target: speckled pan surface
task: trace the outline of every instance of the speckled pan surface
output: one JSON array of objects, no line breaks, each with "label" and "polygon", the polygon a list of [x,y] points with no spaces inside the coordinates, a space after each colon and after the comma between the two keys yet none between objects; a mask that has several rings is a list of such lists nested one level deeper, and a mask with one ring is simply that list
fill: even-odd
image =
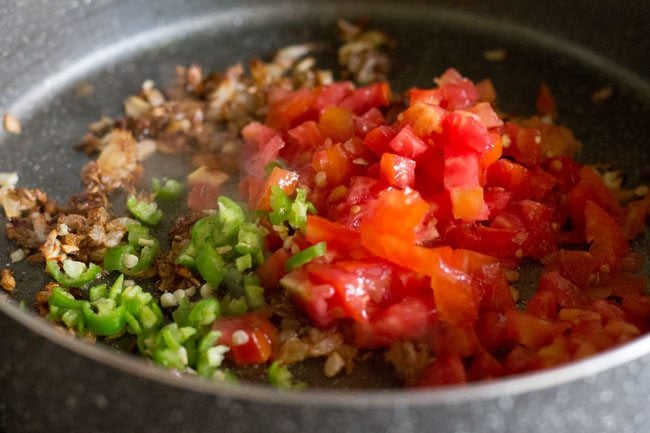
[{"label": "speckled pan surface", "polygon": [[[424,84],[451,64],[475,80],[490,76],[500,91],[500,105],[508,111],[529,112],[539,81],[546,80],[557,93],[561,117],[591,149],[583,155],[585,160],[614,161],[636,178],[650,161],[650,41],[648,37],[650,4],[644,1],[520,1],[337,2],[311,1],[258,2],[203,0],[174,1],[52,0],[41,1],[3,1],[0,8],[0,110],[14,113],[23,123],[24,133],[17,137],[0,133],[0,172],[19,171],[21,186],[39,187],[60,200],[80,188],[78,172],[85,159],[70,148],[85,131],[85,125],[100,115],[118,113],[123,97],[137,89],[145,78],[167,83],[176,64],[201,63],[207,68],[219,68],[300,40],[332,41],[332,22],[338,17],[368,16],[374,25],[391,33],[400,43],[392,79],[398,87],[414,83]],[[252,385],[233,387],[175,375],[146,365],[140,360],[70,339],[31,313],[20,310],[0,295],[0,431],[13,432],[344,432],[640,432],[650,432],[650,337],[645,337],[609,353],[562,368],[496,382],[430,391],[318,391],[283,393]],[[20,287],[14,298],[29,301],[43,281],[42,271],[20,266],[15,273]],[[605,105],[591,104],[590,93],[604,86],[613,86],[615,95]],[[508,58],[502,63],[487,63],[481,52],[494,48],[507,48]],[[8,263],[11,247],[0,237],[0,267]],[[74,87],[82,82],[95,88],[91,96],[79,97]],[[649,250],[646,238],[637,247]]]}]

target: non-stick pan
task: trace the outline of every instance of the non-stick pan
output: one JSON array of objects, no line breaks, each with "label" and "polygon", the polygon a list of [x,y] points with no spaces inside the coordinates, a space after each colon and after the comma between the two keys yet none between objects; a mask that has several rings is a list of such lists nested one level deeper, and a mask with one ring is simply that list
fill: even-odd
[{"label": "non-stick pan", "polygon": [[[324,62],[334,58],[334,23],[337,17],[368,18],[373,26],[388,32],[397,42],[391,78],[397,88],[430,84],[433,77],[452,65],[474,80],[491,77],[499,93],[499,107],[505,111],[530,114],[540,82],[548,83],[557,98],[560,118],[585,144],[584,161],[605,161],[627,171],[631,184],[648,175],[650,121],[650,3],[644,1],[533,0],[406,2],[391,1],[343,2],[310,1],[164,0],[62,0],[38,1],[4,0],[0,6],[0,109],[18,117],[24,126],[21,136],[0,133],[0,172],[18,171],[21,186],[42,188],[60,201],[81,188],[78,174],[86,157],[72,149],[89,123],[103,114],[118,115],[123,97],[136,91],[144,79],[153,79],[162,86],[170,82],[175,65],[197,62],[209,70],[271,53],[274,49],[297,42],[312,41],[322,42]],[[646,336],[624,346],[581,362],[546,371],[483,383],[430,390],[313,389],[297,392],[282,392],[254,384],[227,385],[174,374],[108,348],[81,342],[58,330],[32,312],[33,296],[46,278],[40,269],[20,262],[14,266],[18,286],[9,302],[0,294],[0,431],[11,432],[340,432],[644,432],[650,431],[650,337]],[[344,388],[382,383],[387,372],[370,371],[359,380],[339,383]],[[507,56],[502,62],[489,62],[482,53],[494,49],[505,49]],[[607,86],[614,91],[609,99],[595,103],[590,95]],[[7,264],[12,246],[0,239],[0,266]],[[648,251],[647,238],[637,242],[636,248]]]}]

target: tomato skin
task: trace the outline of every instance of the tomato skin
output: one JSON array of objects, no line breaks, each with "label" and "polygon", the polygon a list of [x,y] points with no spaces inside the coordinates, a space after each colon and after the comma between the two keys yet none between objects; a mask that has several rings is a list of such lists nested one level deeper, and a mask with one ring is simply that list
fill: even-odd
[{"label": "tomato skin", "polygon": [[426,152],[427,146],[415,133],[409,125],[405,125],[392,139],[388,144],[393,152],[403,157],[418,161],[418,157]]},{"label": "tomato skin", "polygon": [[365,322],[369,320],[373,303],[380,303],[387,295],[392,279],[392,269],[389,264],[379,260],[370,260],[368,261],[343,261],[330,264],[324,264],[313,262],[305,267],[311,281],[317,284],[326,284],[334,288],[336,297],[345,317],[349,317],[358,322]]},{"label": "tomato skin", "polygon": [[266,125],[277,130],[286,130],[300,123],[300,120],[310,120],[307,118],[313,110],[314,103],[315,99],[312,90],[304,88],[290,92],[275,90],[269,94],[268,113],[265,122]]},{"label": "tomato skin", "polygon": [[364,144],[377,155],[380,156],[387,152],[391,152],[392,150],[389,144],[397,133],[391,126],[384,125],[380,125],[371,130],[364,138]]},{"label": "tomato skin", "polygon": [[589,284],[592,279],[593,272],[596,272],[598,265],[597,261],[591,253],[585,251],[565,250],[560,250],[545,259],[546,267],[548,271],[556,270],[563,276],[579,287],[585,289]]},{"label": "tomato skin", "polygon": [[623,210],[610,190],[609,190],[595,171],[589,167],[585,166],[580,170],[580,181],[569,191],[568,196],[569,211],[572,221],[578,232],[582,232],[585,227],[585,210],[587,201],[591,201],[616,220],[622,219],[623,214]]},{"label": "tomato skin", "polygon": [[279,186],[288,196],[292,195],[297,187],[299,178],[298,174],[278,167],[274,167],[271,173],[259,192],[258,192],[254,201],[255,205],[253,207],[258,210],[271,210],[270,200],[272,186]]},{"label": "tomato skin", "polygon": [[354,90],[338,104],[340,107],[348,109],[357,115],[361,115],[374,107],[383,107],[388,105],[390,101],[390,88],[387,82],[381,82],[379,83],[371,84]]},{"label": "tomato skin", "polygon": [[434,353],[441,353],[447,351],[451,351],[464,358],[476,355],[480,349],[479,341],[477,336],[471,323],[464,323],[456,325],[451,325],[444,322],[437,322],[432,327],[431,334],[427,339],[431,348]]},{"label": "tomato skin", "polygon": [[380,163],[380,178],[389,185],[400,188],[413,187],[415,179],[415,173],[416,163],[414,160],[390,153],[384,153],[381,158]]},{"label": "tomato skin", "polygon": [[446,385],[461,384],[467,382],[467,376],[461,358],[458,354],[451,352],[446,352],[436,355],[435,361],[431,363],[422,376],[416,386],[419,387],[428,387]]},{"label": "tomato skin", "polygon": [[343,183],[352,173],[355,167],[342,147],[340,142],[328,148],[314,153],[312,161],[312,168],[316,173],[321,172],[325,173],[328,187],[334,187]]},{"label": "tomato skin", "polygon": [[526,306],[526,312],[540,318],[550,320],[555,320],[557,317],[557,302],[555,296],[551,290],[540,290],[539,288],[527,303]]},{"label": "tomato skin", "polygon": [[556,327],[553,322],[540,318],[534,316],[527,313],[515,310],[510,310],[505,312],[505,316],[507,321],[507,333],[509,338],[526,347],[532,349],[538,349],[550,343],[556,335]]},{"label": "tomato skin", "polygon": [[345,108],[335,106],[331,106],[324,109],[320,116],[318,124],[320,130],[324,137],[332,139],[333,142],[342,142],[354,136],[355,132],[354,118],[352,112]]},{"label": "tomato skin", "polygon": [[438,134],[442,133],[443,127],[443,120],[447,115],[448,111],[436,105],[432,105],[421,102],[411,102],[410,107],[401,113],[400,125],[403,126],[409,125],[415,133],[429,144],[434,144],[434,138]]},{"label": "tomato skin", "polygon": [[484,102],[479,102],[471,107],[467,109],[467,111],[474,114],[481,120],[485,127],[489,129],[499,127],[505,123],[501,120],[495,112],[490,103]]},{"label": "tomato skin", "polygon": [[422,339],[427,333],[434,320],[432,304],[430,300],[412,297],[406,297],[399,301],[389,306],[376,314],[369,322],[361,323],[357,322],[354,326],[355,346],[365,348],[387,347],[398,341],[416,341]]},{"label": "tomato skin", "polygon": [[[229,356],[232,356],[237,365],[246,365],[261,364],[267,362],[270,358],[272,354],[272,345],[277,335],[277,331],[267,318],[257,313],[248,313],[240,316],[228,317],[222,317],[216,320],[212,325],[212,329],[221,332],[221,336],[217,343],[227,345],[230,349]],[[237,331],[243,331],[246,335],[248,339],[244,344],[235,345],[231,337]]]},{"label": "tomato skin", "polygon": [[486,178],[487,180],[486,185],[492,187],[500,187],[511,193],[515,199],[527,198],[530,185],[530,176],[529,172],[524,166],[517,164],[505,159],[500,159],[491,165],[487,170]]},{"label": "tomato skin", "polygon": [[324,137],[315,121],[306,121],[287,131],[288,141],[289,146],[287,146],[287,150],[292,149],[293,153],[296,153],[296,149],[305,150],[309,150],[314,149],[322,145],[324,141]]},{"label": "tomato skin", "polygon": [[447,115],[442,122],[443,132],[446,139],[447,146],[458,146],[473,150],[480,155],[487,153],[494,147],[494,142],[486,127],[473,117],[456,112],[452,112]]},{"label": "tomato skin", "polygon": [[443,99],[440,105],[449,110],[466,109],[474,105],[478,99],[478,92],[473,82],[469,79],[465,78],[454,68],[449,68],[436,80]]},{"label": "tomato skin", "polygon": [[620,258],[629,251],[630,247],[625,237],[623,230],[612,217],[592,201],[587,201],[585,208],[585,219],[586,221],[585,234],[586,241],[591,243],[590,252],[601,266],[607,266],[611,270],[616,270],[620,269]]},{"label": "tomato skin", "polygon": [[509,146],[504,149],[504,155],[512,157],[519,163],[527,167],[532,167],[540,164],[543,158],[541,144],[541,134],[538,129],[530,128],[526,128],[510,122],[506,122],[505,130],[511,142]]},{"label": "tomato skin", "polygon": [[480,314],[474,325],[474,328],[481,347],[488,351],[493,355],[498,356],[509,350],[513,346],[514,342],[510,337],[508,333],[507,320],[503,313],[494,311],[487,311]]},{"label": "tomato skin", "polygon": [[308,215],[305,233],[306,240],[312,244],[315,244],[323,241],[327,242],[328,250],[333,249],[345,254],[359,248],[360,236],[358,232],[350,229],[340,224],[316,215]]},{"label": "tomato skin", "polygon": [[285,265],[286,261],[292,256],[284,248],[278,248],[256,271],[256,275],[260,278],[260,283],[265,290],[270,291],[274,291],[278,289],[280,285],[279,282],[282,277],[286,274]]},{"label": "tomato skin", "polygon": [[547,290],[552,293],[559,306],[569,308],[583,308],[590,302],[584,291],[567,279],[562,276],[559,272],[555,271],[543,273],[540,279],[538,291],[543,291]]},{"label": "tomato skin", "polygon": [[335,82],[331,84],[318,87],[315,92],[314,108],[320,112],[330,106],[335,106],[352,93],[354,89],[354,83],[347,81]]},{"label": "tomato skin", "polygon": [[474,357],[470,368],[467,372],[467,376],[470,381],[476,381],[494,378],[501,376],[503,373],[503,367],[499,361],[495,358],[486,350],[482,350]]}]

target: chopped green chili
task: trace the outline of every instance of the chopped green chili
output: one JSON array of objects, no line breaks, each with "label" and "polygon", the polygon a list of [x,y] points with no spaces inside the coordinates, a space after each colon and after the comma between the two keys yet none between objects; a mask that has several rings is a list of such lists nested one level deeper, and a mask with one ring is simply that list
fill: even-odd
[{"label": "chopped green chili", "polygon": [[[82,287],[95,279],[101,272],[101,268],[93,263],[90,263],[86,268],[86,265],[82,263],[85,269],[80,273],[72,276],[60,270],[57,260],[48,260],[46,264],[47,269],[54,279],[62,285],[68,287]],[[78,264],[82,262],[74,262]]]},{"label": "chopped green chili", "polygon": [[184,187],[181,183],[174,179],[170,179],[165,181],[163,186],[158,178],[152,178],[151,185],[153,191],[156,199],[167,200],[174,200],[180,197],[184,191]]},{"label": "chopped green chili", "polygon": [[139,200],[134,196],[130,196],[127,200],[127,208],[132,215],[142,223],[150,225],[157,225],[162,218],[163,214],[155,202],[148,202]]},{"label": "chopped green chili", "polygon": [[317,257],[325,255],[327,249],[326,242],[321,242],[304,249],[297,253],[287,260],[285,267],[286,271],[290,271],[307,263]]}]

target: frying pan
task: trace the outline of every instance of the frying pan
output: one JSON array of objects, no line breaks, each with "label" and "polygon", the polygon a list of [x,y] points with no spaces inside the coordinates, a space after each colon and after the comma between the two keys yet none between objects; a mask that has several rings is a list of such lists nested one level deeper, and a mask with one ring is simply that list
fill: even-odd
[{"label": "frying pan", "polygon": [[[4,1],[0,10],[0,107],[18,117],[24,126],[22,136],[0,135],[0,172],[18,171],[21,186],[42,188],[59,201],[81,188],[78,173],[86,158],[70,148],[100,114],[118,115],[123,97],[136,91],[144,79],[151,78],[162,86],[171,81],[174,65],[197,62],[212,70],[297,42],[316,41],[334,47],[333,24],[338,17],[365,17],[398,41],[391,80],[397,88],[431,85],[431,79],[452,65],[474,80],[491,77],[499,93],[499,107],[505,111],[530,114],[538,84],[547,81],[557,97],[560,119],[585,143],[584,162],[606,161],[626,170],[632,184],[648,175],[650,123],[649,3],[643,0],[616,1],[508,0],[504,1],[372,2],[191,0],[183,1],[51,0],[47,2]],[[490,382],[430,390],[314,389],[286,393],[255,384],[230,385],[183,377],[103,346],[82,343],[54,328],[31,311],[33,296],[46,279],[40,270],[20,262],[14,267],[18,286],[7,303],[7,295],[0,295],[0,431],[11,432],[332,432],[650,432],[650,337],[646,336],[624,346],[577,363],[546,371]],[[382,384],[387,371],[365,371],[357,381],[342,380],[337,386],[351,388]],[[499,63],[484,59],[484,50],[504,48],[508,56]],[[593,103],[591,93],[607,86],[614,90],[609,100]],[[11,247],[2,236],[0,243],[0,265],[8,264]],[[636,248],[648,251],[648,237],[637,242]],[[22,299],[28,308],[18,308]]]}]

